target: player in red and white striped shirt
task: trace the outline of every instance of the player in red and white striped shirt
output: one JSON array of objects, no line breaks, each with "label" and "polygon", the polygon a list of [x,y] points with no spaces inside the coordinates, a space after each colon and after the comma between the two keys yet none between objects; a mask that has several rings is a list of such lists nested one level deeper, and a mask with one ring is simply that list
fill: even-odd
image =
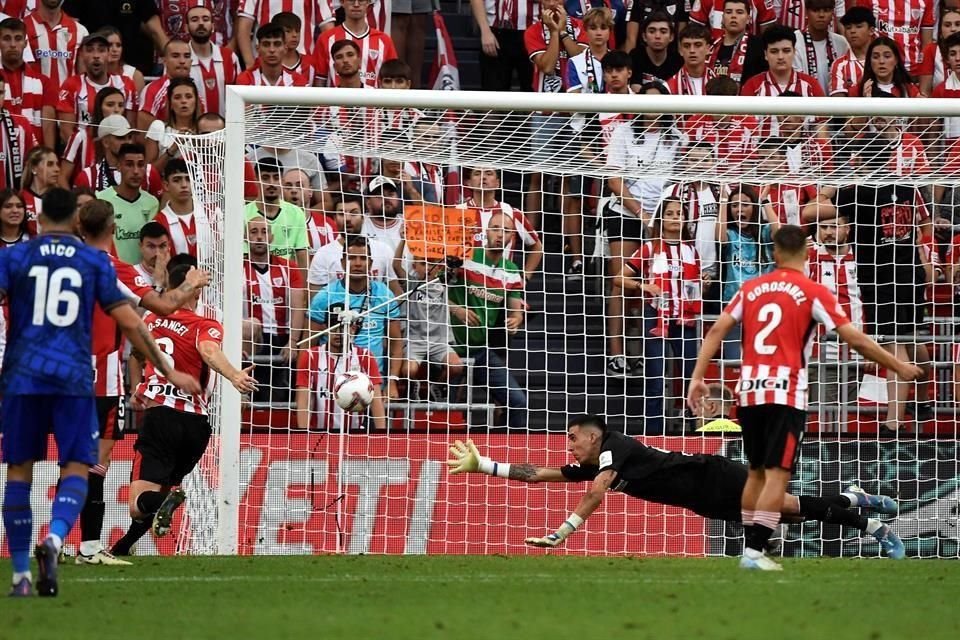
[{"label": "player in red and white striped shirt", "polygon": [[[76,71],[76,55],[81,42],[88,34],[88,29],[61,10],[60,3],[40,2],[36,9],[24,19],[29,43],[34,55],[41,75],[54,87],[59,88],[67,78]],[[51,8],[48,4],[57,5]]]},{"label": "player in red and white striped shirt", "polygon": [[[712,36],[715,40],[723,35],[722,20],[725,7],[725,0],[696,0],[689,14],[690,22],[706,26],[711,29]],[[748,0],[751,5],[750,11],[751,25],[750,33],[759,34],[761,30],[776,22],[776,15],[767,0]]]},{"label": "player in red and white striped shirt", "polygon": [[342,24],[322,33],[317,40],[313,49],[315,58],[316,82],[318,86],[335,86],[335,71],[333,66],[332,49],[334,43],[341,40],[351,40],[360,47],[360,75],[364,86],[377,87],[381,65],[388,60],[397,58],[397,54],[392,40],[389,35],[371,26],[367,19],[368,0],[354,0],[344,5],[345,20]]},{"label": "player in red and white striped shirt", "polygon": [[[308,56],[313,54],[313,38],[318,28],[325,32],[334,23],[333,6],[326,0],[241,0],[237,11],[236,28],[236,39],[241,57],[248,70],[253,64],[255,59],[250,45],[255,25],[258,29],[271,22],[275,15],[282,12],[293,13],[301,19],[300,53]],[[345,8],[350,6],[345,3]]]},{"label": "player in red and white striped shirt", "polygon": [[131,124],[136,123],[137,101],[138,97],[133,81],[118,74],[109,74],[108,69],[108,41],[106,35],[96,32],[87,36],[81,44],[79,57],[86,69],[86,73],[69,76],[61,86],[56,106],[57,116],[60,122],[60,136],[67,141],[76,130],[86,130],[91,123],[97,94],[102,89],[111,87],[124,91],[124,103],[125,115]]},{"label": "player in red and white striped shirt", "polygon": [[163,177],[164,193],[168,203],[157,215],[154,220],[160,224],[167,230],[174,254],[186,253],[197,258],[197,224],[189,174],[185,161],[179,158],[175,158],[168,161],[164,168]]},{"label": "player in red and white striped shirt", "polygon": [[834,96],[847,96],[852,88],[859,85],[863,75],[866,53],[875,36],[876,18],[870,10],[863,7],[853,7],[842,16],[840,22],[843,27],[843,34],[850,46],[850,50],[831,64],[829,95]]},{"label": "player in red and white striped shirt", "polygon": [[894,370],[906,380],[914,380],[923,374],[919,367],[898,360],[852,324],[835,298],[825,287],[812,281],[804,275],[807,258],[807,236],[801,227],[787,224],[774,233],[775,270],[745,283],[726,308],[707,335],[698,358],[688,394],[689,408],[699,413],[708,391],[704,376],[724,337],[738,324],[742,324],[742,367],[737,389],[740,407],[737,414],[743,431],[743,445],[750,467],[742,501],[742,513],[746,542],[741,568],[779,570],[783,568],[764,555],[764,549],[779,520],[785,491],[798,457],[807,418],[807,364],[817,323],[832,331],[867,359]]},{"label": "player in red and white striped shirt", "polygon": [[[329,333],[325,343],[301,352],[297,365],[296,388],[296,404],[297,426],[301,429],[315,429],[323,431],[348,431],[362,428],[365,416],[358,413],[345,413],[335,402],[333,391],[336,379],[339,374],[358,370],[369,377],[374,387],[374,399],[369,410],[376,430],[386,429],[385,411],[382,392],[382,379],[376,358],[366,349],[352,344],[345,354],[343,330]],[[334,306],[328,312],[327,327],[337,323],[337,314],[343,308]],[[360,325],[351,322],[350,329],[354,336]]]},{"label": "player in red and white striped shirt", "polygon": [[[184,478],[199,462],[205,452],[211,433],[207,415],[207,400],[213,381],[212,372],[218,372],[242,394],[257,390],[256,380],[250,375],[254,366],[241,370],[234,367],[222,352],[223,329],[219,322],[196,314],[199,291],[182,308],[164,318],[147,313],[143,319],[159,347],[170,357],[177,367],[200,380],[202,391],[193,396],[180,392],[150,363],[146,368],[146,379],[137,387],[136,400],[146,408],[135,446],[135,455],[131,477],[129,503],[133,523],[122,541],[125,545],[124,551],[151,526],[155,535],[164,537],[170,530],[174,512],[187,497],[179,486]],[[178,265],[169,273],[170,285],[177,288],[183,283],[190,266]],[[115,546],[114,553],[122,551]]]},{"label": "player in red and white striped shirt", "polygon": [[256,66],[249,68],[237,77],[236,84],[240,85],[263,86],[307,86],[307,80],[299,74],[286,70],[283,65],[283,57],[285,53],[285,38],[283,30],[279,25],[269,23],[257,29],[257,53],[258,57]]},{"label": "player in red and white striped shirt", "polygon": [[251,336],[263,335],[263,343],[256,345],[255,352],[271,353],[278,349],[290,360],[295,352],[293,348],[300,339],[305,323],[305,314],[308,305],[303,272],[292,262],[270,253],[270,227],[264,217],[258,216],[247,222],[248,255],[244,262],[245,285],[244,292],[244,319]]},{"label": "player in red and white striped shirt", "polygon": [[[117,559],[104,550],[101,540],[103,516],[104,480],[110,465],[110,458],[115,441],[123,438],[124,405],[123,360],[124,341],[115,321],[97,307],[93,321],[93,345],[94,393],[96,397],[100,431],[98,462],[91,470],[88,496],[83,508],[81,520],[82,543],[77,558],[77,564],[125,565],[129,563]],[[195,295],[207,282],[207,275],[198,271],[191,272],[180,287],[160,295],[128,264],[111,255],[111,259],[117,274],[118,286],[134,304],[156,312],[169,313]],[[114,211],[108,202],[94,200],[81,207],[79,218],[82,231],[86,244],[109,254],[113,245]]]},{"label": "player in red and white striped shirt", "polygon": [[34,129],[34,134],[38,140],[42,138],[41,120],[44,97],[44,79],[35,64],[27,64],[23,55],[27,45],[26,27],[22,21],[14,19],[0,21],[0,74],[6,82],[6,97],[3,104],[10,113],[20,115],[27,119]]},{"label": "player in red and white striped shirt", "polygon": [[139,111],[137,119],[137,130],[147,131],[154,120],[166,121],[167,115],[167,96],[169,83],[173,79],[190,77],[192,62],[192,51],[189,44],[178,40],[169,40],[164,48],[164,75],[154,80],[145,86],[139,101]]},{"label": "player in red and white striped shirt", "polygon": [[191,63],[190,75],[193,79],[198,89],[204,113],[211,112],[225,115],[225,87],[236,82],[236,78],[241,72],[238,58],[229,47],[213,44],[212,39],[214,26],[212,10],[207,6],[198,3],[191,6],[186,12],[186,26],[190,37]]},{"label": "player in red and white striped shirt", "polygon": [[890,37],[898,44],[903,55],[907,69],[914,75],[918,73],[923,48],[933,40],[934,16],[935,0],[857,0],[856,5],[871,9],[876,17],[878,34]]}]

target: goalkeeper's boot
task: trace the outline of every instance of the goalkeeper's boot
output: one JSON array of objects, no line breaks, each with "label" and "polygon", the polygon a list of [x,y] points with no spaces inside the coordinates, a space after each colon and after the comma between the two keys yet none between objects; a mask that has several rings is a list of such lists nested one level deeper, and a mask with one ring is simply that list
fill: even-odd
[{"label": "goalkeeper's boot", "polygon": [[45,597],[55,597],[58,593],[58,584],[57,580],[58,566],[58,558],[59,554],[55,544],[49,537],[35,547],[35,551],[34,555],[38,563],[39,577],[36,584],[38,595]]},{"label": "goalkeeper's boot", "polygon": [[890,497],[883,495],[875,495],[867,493],[860,486],[852,485],[846,489],[846,493],[851,493],[857,496],[857,503],[852,506],[871,510],[882,514],[895,515],[898,513],[898,505],[896,501]]},{"label": "goalkeeper's boot", "polygon": [[171,527],[174,513],[185,500],[185,494],[182,489],[178,488],[168,493],[154,517],[152,527],[153,532],[156,537],[163,537],[169,534]]},{"label": "goalkeeper's boot", "polygon": [[782,571],[783,567],[765,555],[754,556],[752,557],[745,554],[740,557],[740,568],[743,569],[767,571]]},{"label": "goalkeeper's boot", "polygon": [[11,590],[8,595],[11,597],[31,597],[33,594],[31,581],[29,577],[23,576],[17,583],[13,584]]},{"label": "goalkeeper's boot", "polygon": [[85,555],[82,553],[78,553],[75,560],[75,564],[80,565],[95,565],[118,566],[132,566],[132,563],[118,558],[105,549],[101,548],[91,555]]},{"label": "goalkeeper's boot", "polygon": [[872,535],[879,543],[883,551],[889,558],[898,560],[905,558],[905,549],[902,541],[892,529],[888,525],[884,524],[877,530]]}]

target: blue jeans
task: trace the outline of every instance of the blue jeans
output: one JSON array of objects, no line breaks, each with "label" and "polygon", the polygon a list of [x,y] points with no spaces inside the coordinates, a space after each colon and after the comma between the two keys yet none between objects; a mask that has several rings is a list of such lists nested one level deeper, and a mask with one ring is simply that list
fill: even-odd
[{"label": "blue jeans", "polygon": [[665,348],[669,346],[672,358],[682,358],[681,364],[683,373],[681,403],[686,392],[686,383],[692,375],[696,362],[700,338],[697,326],[685,326],[670,322],[667,335],[663,337],[653,336],[649,333],[657,325],[657,320],[649,318],[644,321],[643,351],[644,361],[645,425],[644,430],[646,435],[655,435],[662,434],[664,429],[664,390],[667,383],[672,392],[674,379],[665,380],[666,359]]},{"label": "blue jeans", "polygon": [[484,349],[470,354],[474,360],[473,366],[474,370],[473,381],[478,386],[487,386],[490,395],[496,403],[507,407],[508,419],[508,424],[510,428],[525,429],[527,425],[527,398],[524,391],[508,370],[505,364],[496,353],[488,349]]}]

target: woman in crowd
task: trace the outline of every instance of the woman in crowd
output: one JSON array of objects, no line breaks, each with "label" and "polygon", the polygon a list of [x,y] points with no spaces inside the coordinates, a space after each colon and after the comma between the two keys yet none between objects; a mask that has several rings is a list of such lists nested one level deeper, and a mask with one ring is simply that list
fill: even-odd
[{"label": "woman in crowd", "polygon": [[946,79],[946,53],[941,46],[949,36],[960,31],[960,9],[948,7],[941,5],[939,25],[939,32],[937,40],[929,43],[923,49],[922,61],[918,67],[919,85],[921,93],[925,96],[930,96],[935,87]]},{"label": "woman in crowd", "polygon": [[0,249],[12,246],[18,243],[29,240],[30,236],[27,230],[27,223],[25,206],[22,198],[15,190],[5,189],[0,192]]},{"label": "woman in crowd", "polygon": [[859,84],[850,88],[849,97],[872,97],[879,96],[883,91],[897,97],[914,98],[920,96],[920,89],[914,84],[906,67],[899,47],[895,41],[885,36],[878,36],[867,49],[864,73]]},{"label": "woman in crowd", "polygon": [[166,123],[156,119],[150,126],[146,134],[146,160],[161,172],[170,158],[178,157],[180,153],[175,142],[175,134],[198,134],[198,123],[201,113],[201,104],[196,86],[192,78],[177,78],[170,81],[167,90],[168,113]]},{"label": "woman in crowd", "polygon": [[60,187],[69,188],[73,184],[82,170],[96,163],[103,152],[98,148],[97,133],[99,123],[105,118],[111,115],[125,115],[125,97],[122,91],[114,87],[107,87],[99,90],[96,96],[90,125],[73,133],[66,145],[61,163],[60,178]]},{"label": "woman in crowd", "polygon": [[28,231],[31,236],[37,235],[37,217],[42,209],[42,196],[51,189],[59,185],[60,168],[58,157],[53,149],[43,146],[33,147],[29,153],[24,163],[24,170],[21,187],[21,197],[24,203],[27,216]]},{"label": "woman in crowd", "polygon": [[[773,264],[769,251],[773,234],[780,226],[778,215],[768,198],[761,203],[756,191],[750,186],[738,185],[727,194],[721,193],[718,222],[716,229],[717,240],[720,244],[722,301],[724,306],[733,298],[744,282],[770,270]],[[723,359],[736,360],[740,358],[739,328],[734,330],[723,343]],[[760,219],[760,207],[765,223]]]},{"label": "woman in crowd", "polygon": [[[680,184],[667,189],[651,223],[650,239],[626,261],[615,279],[615,285],[627,295],[642,294],[643,336],[643,370],[645,382],[645,431],[647,435],[663,433],[665,412],[664,395],[666,389],[673,400],[681,398],[696,360],[700,337],[699,320],[702,307],[699,258],[684,218],[682,194],[686,191]],[[673,371],[682,366],[683,376],[679,381],[674,375],[665,380],[665,353],[668,346],[674,361]]]},{"label": "woman in crowd", "polygon": [[123,46],[122,37],[120,31],[112,26],[106,26],[98,31],[107,35],[109,51],[108,58],[108,69],[111,74],[117,74],[131,79],[136,87],[138,97],[144,86],[145,82],[143,74],[133,65],[125,64],[123,57]]}]

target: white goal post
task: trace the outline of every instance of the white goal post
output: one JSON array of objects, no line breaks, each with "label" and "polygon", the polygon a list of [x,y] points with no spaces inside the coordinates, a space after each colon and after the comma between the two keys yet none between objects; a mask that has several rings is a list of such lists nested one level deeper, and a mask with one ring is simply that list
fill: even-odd
[{"label": "white goal post", "polygon": [[[479,136],[440,145],[426,144],[418,158],[431,163],[465,166],[490,166],[511,171],[573,176],[587,172],[590,176],[632,178],[659,176],[672,183],[702,179],[694,167],[655,165],[622,169],[595,162],[585,169],[577,156],[537,158],[508,149],[519,136],[529,139],[529,133],[518,133],[517,123],[527,126],[530,114],[666,114],[674,116],[710,115],[799,116],[828,123],[831,119],[880,117],[913,119],[918,124],[947,118],[960,118],[960,99],[883,100],[868,98],[830,98],[694,97],[686,96],[505,93],[253,87],[230,86],[226,92],[226,127],[223,133],[213,134],[215,141],[201,144],[202,139],[178,135],[193,172],[194,184],[203,184],[211,192],[209,179],[203,183],[202,173],[216,173],[217,163],[222,161],[222,183],[215,198],[208,193],[195,193],[205,204],[208,217],[221,217],[209,222],[221,236],[213,255],[201,256],[201,264],[217,272],[219,293],[214,297],[225,331],[224,351],[232,363],[241,362],[244,276],[244,166],[249,144],[264,144],[272,135],[278,146],[307,145],[320,110],[326,107],[383,110],[415,109],[450,115],[458,125],[474,121]],[[242,497],[251,477],[241,454],[242,405],[240,395],[227,384],[221,384],[216,428],[219,432],[216,464],[215,514],[209,514],[203,535],[216,538],[194,546],[218,554],[236,554],[242,550]],[[380,149],[372,139],[339,140],[343,154],[390,157],[410,152],[409,145],[400,152],[386,143]],[[818,167],[815,178],[803,177],[819,186],[841,185],[850,180],[851,168],[839,162],[830,168]],[[909,183],[920,188],[960,182],[960,176],[935,172],[909,175]],[[885,169],[857,175],[858,184],[886,184],[900,180]],[[557,510],[553,522],[522,522],[524,526],[546,529],[560,523]],[[525,461],[527,451],[516,451],[514,462]],[[604,520],[599,517],[594,530],[601,531]],[[407,550],[427,548],[412,545],[408,537]],[[575,414],[565,405],[554,410]],[[446,473],[440,470],[439,482],[447,482]],[[880,441],[875,434],[868,438],[873,445]],[[493,543],[483,549],[502,549]],[[916,446],[918,438],[913,434],[910,441]],[[861,478],[866,484],[877,479]],[[733,175],[732,181],[747,177]],[[455,552],[464,548],[450,545]]]}]

